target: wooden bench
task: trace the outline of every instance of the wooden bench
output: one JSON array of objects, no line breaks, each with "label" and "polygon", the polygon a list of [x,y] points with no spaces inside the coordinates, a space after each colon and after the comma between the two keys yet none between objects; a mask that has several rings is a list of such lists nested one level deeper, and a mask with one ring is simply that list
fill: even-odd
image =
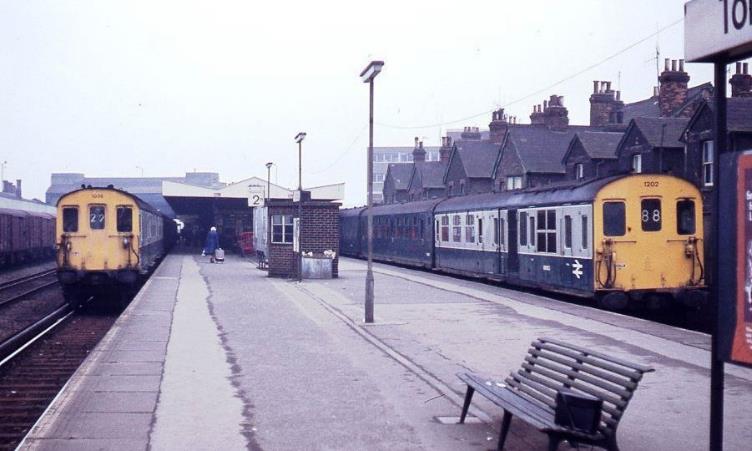
[{"label": "wooden bench", "polygon": [[[555,451],[561,441],[589,444],[612,450],[618,450],[616,435],[619,422],[644,373],[654,371],[649,367],[627,362],[579,347],[548,338],[540,338],[533,342],[520,369],[506,378],[503,382],[489,379],[472,373],[457,373],[458,377],[468,386],[459,423],[464,423],[473,395],[476,391],[504,410],[497,450],[502,450],[513,416],[518,417],[549,436],[549,451]],[[564,388],[599,397],[603,402],[600,426],[594,434],[588,434],[555,424],[554,413],[557,390]]]},{"label": "wooden bench", "polygon": [[256,251],[257,257],[257,269],[261,269],[264,270],[268,269],[268,260],[263,251],[258,250]]}]

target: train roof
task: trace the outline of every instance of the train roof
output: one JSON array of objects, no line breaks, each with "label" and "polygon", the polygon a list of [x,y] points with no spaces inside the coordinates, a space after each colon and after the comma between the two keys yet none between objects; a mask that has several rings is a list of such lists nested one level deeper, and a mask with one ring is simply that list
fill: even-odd
[{"label": "train roof", "polygon": [[537,206],[584,203],[593,200],[597,194],[603,187],[616,180],[625,177],[620,175],[585,181],[577,181],[524,190],[495,193],[487,193],[449,198],[437,206],[435,212],[439,213],[469,210],[478,210],[498,208],[523,208],[533,206]]},{"label": "train roof", "polygon": [[58,200],[56,205],[59,206],[64,199],[71,195],[82,191],[93,190],[100,190],[116,192],[124,195],[133,199],[137,206],[142,210],[151,212],[155,214],[167,216],[167,215],[132,193],[109,186],[107,187],[90,187],[82,188],[63,194]]},{"label": "train roof", "polygon": [[367,208],[365,207],[352,207],[354,208],[340,209],[340,216],[344,216],[346,217],[353,216],[359,216],[361,212],[365,210]]},{"label": "train roof", "polygon": [[419,213],[424,212],[432,212],[435,206],[445,200],[443,197],[438,199],[434,199],[401,203],[387,204],[380,205],[374,208],[374,214],[382,215]]}]

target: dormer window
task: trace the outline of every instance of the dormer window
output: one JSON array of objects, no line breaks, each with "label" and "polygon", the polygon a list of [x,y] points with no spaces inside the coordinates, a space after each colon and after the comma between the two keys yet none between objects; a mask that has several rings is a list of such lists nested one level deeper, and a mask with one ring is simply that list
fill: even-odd
[{"label": "dormer window", "polygon": [[575,169],[576,179],[580,180],[585,178],[584,177],[584,165],[583,163],[579,163],[575,165]]},{"label": "dormer window", "polygon": [[635,173],[641,173],[642,171],[642,155],[640,154],[634,154],[632,158],[632,171]]}]

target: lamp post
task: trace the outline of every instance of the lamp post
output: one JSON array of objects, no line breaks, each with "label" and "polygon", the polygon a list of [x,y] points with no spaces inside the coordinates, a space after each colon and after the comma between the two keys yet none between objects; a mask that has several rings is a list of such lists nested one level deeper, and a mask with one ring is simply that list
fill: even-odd
[{"label": "lamp post", "polygon": [[367,323],[374,323],[374,281],[372,269],[373,233],[372,203],[373,199],[373,114],[374,92],[374,79],[382,70],[384,63],[383,61],[371,61],[369,64],[360,74],[362,81],[369,84],[370,97],[369,106],[369,144],[367,158],[367,248],[368,252],[365,295],[365,316],[364,321]]},{"label": "lamp post", "polygon": [[265,165],[267,169],[267,187],[266,200],[270,199],[271,198],[270,191],[270,170],[273,164],[273,162],[267,162]]},{"label": "lamp post", "polygon": [[299,175],[298,196],[299,194],[298,203],[298,225],[297,229],[298,247],[298,281],[302,283],[302,142],[306,136],[306,132],[300,132],[295,136],[295,140],[298,144],[299,156]]}]

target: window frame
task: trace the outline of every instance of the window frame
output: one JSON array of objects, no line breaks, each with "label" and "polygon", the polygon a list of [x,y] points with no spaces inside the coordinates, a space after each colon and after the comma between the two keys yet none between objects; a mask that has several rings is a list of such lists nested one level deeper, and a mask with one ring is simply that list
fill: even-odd
[{"label": "window frame", "polygon": [[582,163],[576,163],[575,168],[575,175],[577,180],[581,180],[584,179],[584,164]]},{"label": "window frame", "polygon": [[[80,220],[79,211],[79,206],[64,206],[62,209],[62,227],[64,233],[77,233],[79,230],[79,224]],[[65,227],[70,224],[66,219],[66,211],[75,211],[75,223],[72,225],[76,226],[72,229],[69,227]]]},{"label": "window frame", "polygon": [[632,171],[635,173],[642,173],[642,154],[640,153],[636,153],[632,155]]},{"label": "window frame", "polygon": [[[105,204],[88,204],[88,219],[89,229],[93,231],[98,230],[105,230],[107,223],[107,209]],[[102,214],[101,227],[92,227],[92,210],[95,208],[102,208]]]},{"label": "window frame", "polygon": [[[603,230],[603,235],[607,237],[618,237],[625,236],[627,231],[626,222],[626,202],[623,200],[613,200],[609,201],[604,201],[601,208],[602,210],[602,214],[603,222],[602,226]],[[606,227],[612,227],[607,220],[607,216],[606,212],[607,206],[611,205],[620,205],[622,210],[620,219],[621,233],[608,233],[613,231]]]},{"label": "window frame", "polygon": [[[116,231],[119,233],[133,233],[133,207],[130,205],[116,205]],[[121,224],[121,211],[129,209],[130,213],[129,226],[126,231]]]},{"label": "window frame", "polygon": [[[294,238],[294,215],[290,214],[273,214],[271,222],[271,244],[293,244]],[[282,228],[279,233],[275,232],[277,227]],[[280,235],[281,240],[275,239],[276,235]],[[289,223],[286,221],[289,217]],[[288,239],[288,233],[289,235],[289,242]]]},{"label": "window frame", "polygon": [[713,169],[715,162],[715,157],[714,140],[706,140],[701,142],[702,156],[702,178],[703,187],[709,188],[714,186],[713,173]]}]

